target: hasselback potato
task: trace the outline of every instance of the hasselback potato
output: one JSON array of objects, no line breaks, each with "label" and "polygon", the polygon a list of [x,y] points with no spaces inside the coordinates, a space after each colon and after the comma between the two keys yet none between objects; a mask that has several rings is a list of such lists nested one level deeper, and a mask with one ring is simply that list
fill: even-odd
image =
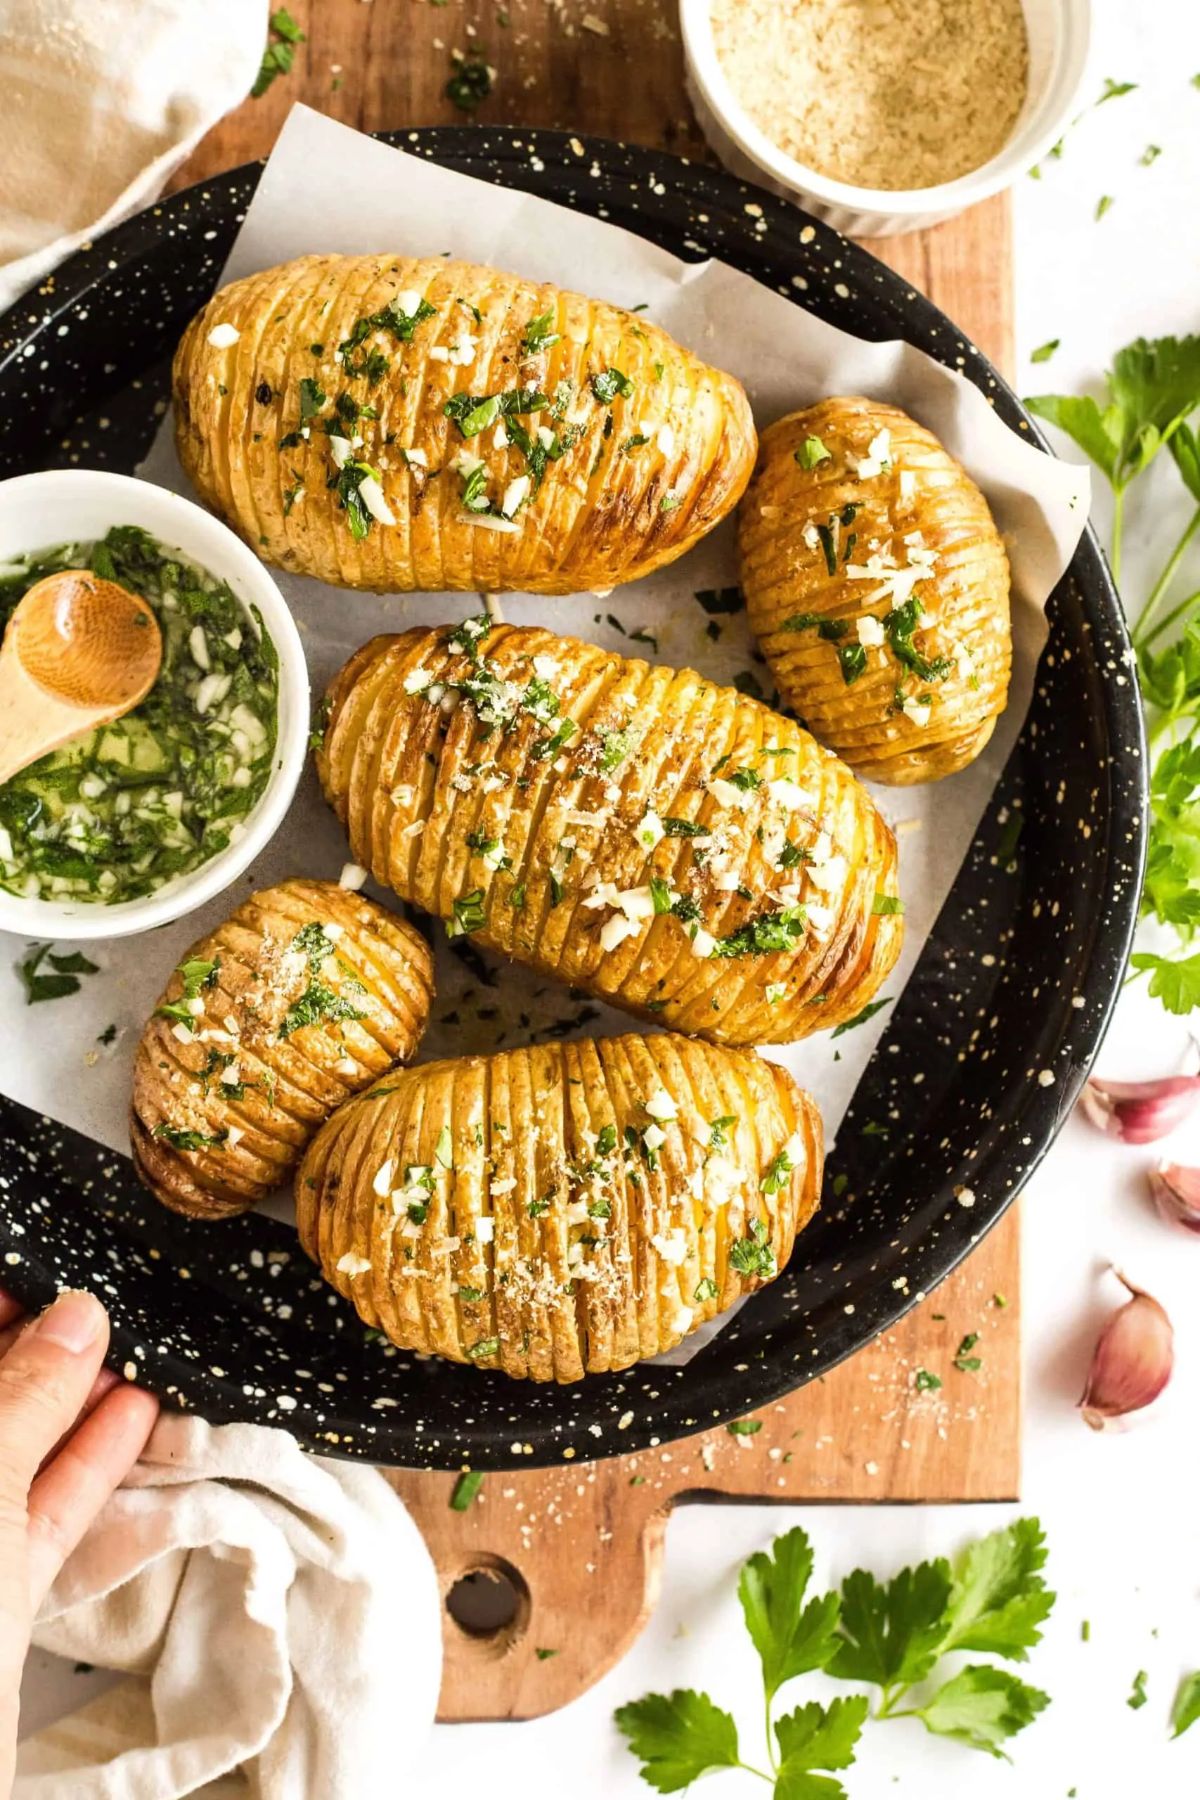
[{"label": "hasselback potato", "polygon": [[734,690],[718,687],[693,671],[656,667],[538,629],[495,626],[485,617],[456,626],[375,638],[349,660],[329,689],[318,771],[327,796],[347,828],[353,854],[381,883],[479,941],[639,1015],[725,1044],[779,1043],[837,1023],[860,1010],[895,962],[901,937],[894,839],[866,792],[844,766],[798,725]]},{"label": "hasselback potato", "polygon": [[183,1213],[216,1218],[243,1211],[288,1178],[314,1132],[337,1106],[414,1053],[426,1024],[432,996],[432,956],[420,933],[364,897],[332,883],[297,879],[251,895],[223,924],[189,948],[145,1028],[135,1059],[131,1124],[133,1158],[140,1177],[163,1203]]},{"label": "hasselback potato", "polygon": [[334,584],[374,590],[520,590],[559,594],[627,582],[677,557],[732,509],[754,466],[755,433],[745,393],[734,379],[705,365],[640,315],[543,284],[456,260],[375,256],[310,256],[245,278],[219,291],[189,325],[174,360],[174,402],[179,458],[203,498],[267,560]]},{"label": "hasselback potato", "polygon": [[863,775],[897,785],[937,779],[969,764],[986,744],[1007,701],[1011,656],[1008,560],[986,502],[970,477],[929,432],[895,408],[861,398],[832,398],[781,420],[764,432],[757,469],[739,511],[739,558],[749,621],[764,650],[783,699],[818,737]]},{"label": "hasselback potato", "polygon": [[538,1380],[570,1381],[657,1354],[776,1274],[789,1258],[795,1234],[816,1209],[823,1147],[817,1108],[785,1071],[755,1056],[660,1034],[557,1044],[429,1064],[388,1077],[338,1111],[311,1143],[296,1179],[297,1222],[304,1247],[364,1320],[401,1346]]}]

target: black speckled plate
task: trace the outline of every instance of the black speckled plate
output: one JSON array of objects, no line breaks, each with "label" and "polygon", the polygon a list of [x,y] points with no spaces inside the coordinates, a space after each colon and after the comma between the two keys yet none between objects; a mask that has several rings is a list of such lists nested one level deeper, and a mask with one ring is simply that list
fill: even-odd
[{"label": "black speckled plate", "polygon": [[[1006,1209],[1052,1141],[1102,1037],[1121,979],[1133,927],[1143,851],[1142,722],[1119,604],[1090,532],[1049,605],[1051,633],[1027,723],[961,871],[840,1130],[822,1212],[803,1235],[790,1268],[684,1368],[643,1367],[558,1390],[401,1353],[369,1341],[351,1309],[314,1274],[286,1225],[253,1213],[217,1227],[180,1220],[144,1195],[125,1160],[0,1099],[0,1280],[33,1305],[64,1283],[98,1286],[114,1314],[114,1359],[159,1393],[214,1418],[284,1423],[313,1448],[420,1467],[529,1465],[640,1449],[755,1409],[833,1367],[935,1286]],[[0,319],[0,477],[74,463],[132,470],[148,445],[167,395],[169,355],[186,322],[211,291],[260,173],[257,166],[232,172],[143,213],[71,259],[47,285]],[[794,299],[799,275],[814,313],[868,339],[902,337],[949,364],[961,363],[1010,425],[1033,428],[1014,395],[945,317],[878,262],[782,201],[712,171],[629,146],[588,141],[583,162],[560,133],[455,128],[398,134],[393,142],[470,174],[532,191],[611,219],[687,258],[715,254]],[[1014,855],[1010,819],[1019,811],[1025,825]]]}]

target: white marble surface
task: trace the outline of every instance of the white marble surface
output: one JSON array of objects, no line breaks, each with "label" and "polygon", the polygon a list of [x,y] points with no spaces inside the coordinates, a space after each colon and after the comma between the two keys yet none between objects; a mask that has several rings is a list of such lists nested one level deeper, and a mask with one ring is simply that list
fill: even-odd
[{"label": "white marble surface", "polygon": [[[738,1563],[797,1519],[816,1539],[819,1579],[865,1564],[882,1574],[991,1528],[1016,1509],[1040,1514],[1051,1542],[1050,1578],[1060,1597],[1044,1643],[1022,1673],[1053,1696],[1051,1708],[1014,1743],[1014,1767],[930,1738],[911,1720],[871,1727],[846,1782],[851,1800],[964,1800],[1028,1794],[1035,1800],[1117,1800],[1137,1791],[1157,1800],[1183,1800],[1200,1792],[1200,1727],[1180,1743],[1167,1742],[1168,1709],[1181,1672],[1200,1667],[1200,1526],[1194,1490],[1200,1374],[1200,1242],[1166,1228],[1147,1206],[1143,1177],[1153,1152],[1121,1149],[1073,1120],[1024,1198],[1026,1390],[1025,1466],[1022,1508],[685,1508],[669,1525],[663,1598],[647,1630],[624,1662],[570,1709],[535,1724],[438,1728],[422,1773],[398,1778],[397,1794],[486,1792],[490,1800],[622,1800],[649,1793],[610,1724],[613,1707],[648,1690],[697,1685],[744,1717],[746,1754],[761,1752],[757,1673],[733,1594]],[[1200,88],[1200,13],[1194,0],[1097,0],[1094,91],[1106,76],[1139,82],[1138,90],[1089,114],[1068,137],[1063,157],[1018,191],[1016,264],[1021,392],[1076,390],[1131,336],[1200,330]],[[1115,1261],[1165,1302],[1176,1323],[1179,1370],[1159,1417],[1123,1435],[1094,1436],[1073,1412],[1097,1325],[1120,1293],[1106,1269]],[[1173,1070],[1187,1047],[1187,1031],[1131,989],[1101,1055],[1104,1072],[1127,1075]],[[39,1657],[26,1682],[27,1725],[65,1710],[91,1682]],[[1127,552],[1127,594],[1140,594],[1139,573],[1166,554],[1173,518],[1165,469],[1153,531],[1132,531]],[[713,1778],[713,1800],[768,1791],[746,1774]],[[1200,1162],[1200,1123],[1171,1144],[1172,1157]],[[1148,1671],[1148,1705],[1135,1712],[1124,1704],[1136,1670]],[[1028,352],[1055,336],[1062,344],[1050,363],[1032,368]],[[835,1689],[820,1678],[804,1678],[792,1691],[796,1700]],[[1163,149],[1151,168],[1138,163],[1149,142]],[[1114,204],[1097,223],[1096,202],[1108,193]]]}]

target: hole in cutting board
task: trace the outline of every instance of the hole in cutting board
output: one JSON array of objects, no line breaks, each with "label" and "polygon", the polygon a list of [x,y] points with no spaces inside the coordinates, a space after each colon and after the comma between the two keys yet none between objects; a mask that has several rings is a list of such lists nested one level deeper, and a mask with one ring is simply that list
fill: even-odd
[{"label": "hole in cutting board", "polygon": [[479,1556],[454,1579],[447,1592],[445,1602],[447,1611],[462,1633],[492,1654],[503,1654],[522,1636],[528,1625],[531,1612],[530,1593],[525,1579],[513,1565],[499,1556],[485,1554]]}]

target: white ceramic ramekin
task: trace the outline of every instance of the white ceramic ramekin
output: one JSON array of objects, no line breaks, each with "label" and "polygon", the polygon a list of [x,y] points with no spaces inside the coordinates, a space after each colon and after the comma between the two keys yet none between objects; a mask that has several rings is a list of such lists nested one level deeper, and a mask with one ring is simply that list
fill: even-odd
[{"label": "white ceramic ramekin", "polygon": [[0,482],[0,565],[68,541],[100,539],[112,525],[136,525],[228,584],[246,607],[257,606],[279,655],[279,700],[275,768],[238,841],[195,869],[142,898],[111,904],[17,898],[0,889],[0,929],[42,939],[104,939],[149,930],[185,915],[219,893],[247,867],[277,830],[290,804],[305,762],[309,721],[309,683],[301,640],[286,601],[263,564],[229,529],[197,505],[150,483],[110,472],[72,469],[37,473]]},{"label": "white ceramic ramekin", "polygon": [[[893,235],[933,225],[1012,185],[1049,151],[1076,113],[1086,72],[1091,33],[1092,0],[1024,0],[1030,57],[1028,94],[1012,134],[997,156],[959,179],[923,189],[889,190],[862,188],[832,179],[800,163],[779,149],[742,109],[726,79],[713,43],[709,0],[679,0],[688,89],[702,132],[719,159],[734,173],[793,200],[843,233],[860,237]],[[804,71],[787,70],[788,86],[802,85]]]}]

